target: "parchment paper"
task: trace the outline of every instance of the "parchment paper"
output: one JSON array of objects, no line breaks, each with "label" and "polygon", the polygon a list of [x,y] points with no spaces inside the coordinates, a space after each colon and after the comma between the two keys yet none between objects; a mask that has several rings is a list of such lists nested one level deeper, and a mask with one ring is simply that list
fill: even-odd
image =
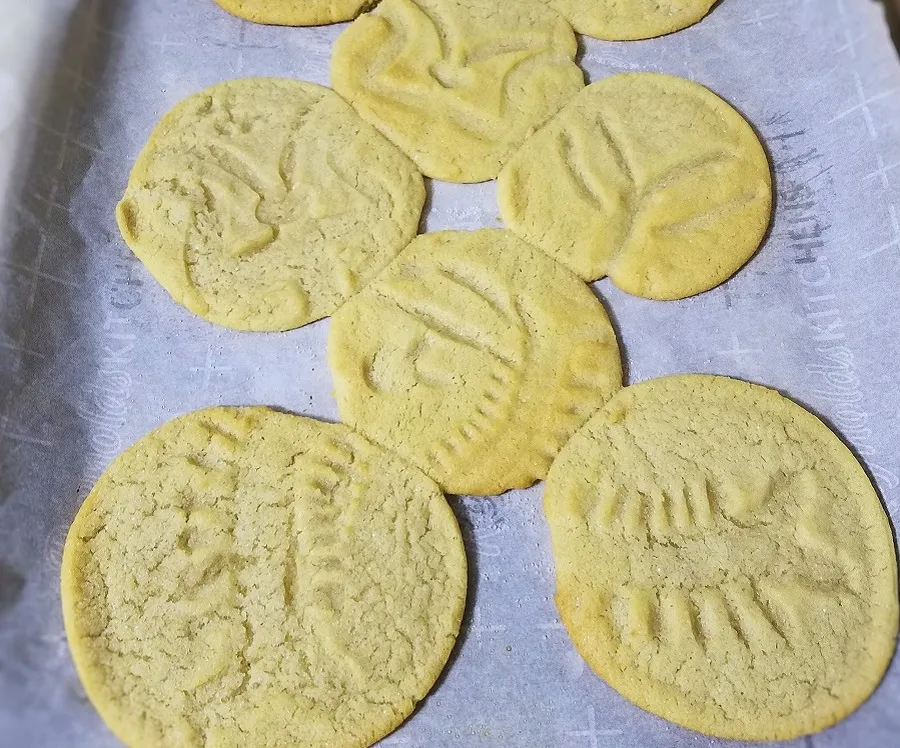
[{"label": "parchment paper", "polygon": [[[325,357],[328,320],[284,335],[240,334],[205,323],[176,305],[128,252],[116,229],[112,212],[134,158],[157,119],[181,98],[222,79],[253,75],[291,76],[326,84],[330,46],[343,28],[285,29],[256,26],[233,19],[208,0],[0,0],[0,469],[0,747],[117,746],[85,698],[67,652],[59,609],[58,570],[65,531],[87,490],[115,455],[147,431],[179,413],[210,404],[268,404],[327,419],[337,419]],[[756,125],[772,152],[778,188],[777,216],[769,239],[754,260],[728,284],[696,298],[664,304],[628,297],[605,280],[596,286],[617,324],[631,382],[682,371],[729,374],[776,387],[826,418],[850,443],[875,479],[896,526],[900,519],[900,462],[896,443],[900,397],[900,289],[900,67],[879,4],[873,0],[723,0],[700,25],[665,38],[633,43],[584,42],[581,60],[591,80],[624,70],[657,70],[694,78],[730,100]],[[472,564],[470,605],[459,646],[439,685],[410,721],[382,744],[407,748],[455,746],[691,746],[720,744],[643,712],[617,695],[582,663],[555,615],[552,560],[537,487],[488,500],[452,499],[464,528]],[[796,746],[875,746],[900,745],[900,663],[895,661],[880,689],[858,712],[832,729]],[[465,187],[434,183],[427,229],[492,227],[498,223],[494,183]]]}]

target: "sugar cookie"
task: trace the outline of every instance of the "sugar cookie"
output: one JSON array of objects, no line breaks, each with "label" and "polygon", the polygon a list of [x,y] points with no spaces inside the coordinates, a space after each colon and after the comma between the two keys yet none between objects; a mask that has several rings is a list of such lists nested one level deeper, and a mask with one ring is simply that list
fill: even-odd
[{"label": "sugar cookie", "polygon": [[259,408],[211,408],[179,417],[141,439],[112,464],[85,500],[68,534],[63,556],[62,589],[64,620],[70,647],[87,694],[113,732],[129,746],[295,746],[305,748],[368,746],[397,727],[431,688],[451,652],[463,612],[466,587],[466,562],[458,525],[438,487],[418,471],[346,428]]},{"label": "sugar cookie", "polygon": [[352,20],[362,11],[374,4],[378,0],[214,0],[218,5],[235,16],[258,23],[289,26],[310,26],[328,24]]},{"label": "sugar cookie", "polygon": [[571,27],[559,14],[536,0],[517,0],[513,4],[488,0],[384,0],[374,11],[359,18],[336,40],[331,63],[332,86],[364,117],[407,153],[426,176],[453,182],[478,182],[496,177],[502,165],[532,132],[559,110],[584,84],[583,73],[574,62],[577,46]]},{"label": "sugar cookie", "polygon": [[364,121],[332,91],[310,83],[276,79],[241,79],[216,85],[179,103],[157,126],[135,164],[116,216],[123,238],[161,284],[180,303],[203,318],[236,329],[271,331],[297,327],[328,315],[386,265],[416,234],[425,196],[422,178],[408,159]]},{"label": "sugar cookie", "polygon": [[581,91],[554,119],[523,145],[499,176],[498,197],[502,216],[509,228],[553,256],[587,281],[608,275],[619,288],[638,296],[663,300],[682,298],[716,287],[738,271],[754,255],[768,228],[772,210],[772,185],[768,158],[752,127],[732,107],[704,87],[685,79],[654,73],[625,73],[602,80]]},{"label": "sugar cookie", "polygon": [[746,740],[785,740],[824,729],[856,709],[876,688],[894,652],[898,624],[897,569],[890,524],[868,477],[846,446],[816,417],[772,390],[721,377],[687,375],[649,381],[622,390],[567,443],[549,472],[544,500],[557,568],[557,603],[563,621],[584,659],[612,686],[639,706],[684,726],[716,737]]},{"label": "sugar cookie", "polygon": [[604,40],[637,40],[655,37],[671,33],[695,24],[705,16],[717,0],[545,0],[550,6],[555,8],[569,20],[577,32]]},{"label": "sugar cookie", "polygon": [[526,486],[543,477],[561,446],[621,385],[622,374],[616,337],[602,306],[590,290],[565,268],[503,230],[439,232],[418,237],[370,286],[345,305],[333,319],[327,352],[342,420],[420,467],[450,493],[488,495]]}]

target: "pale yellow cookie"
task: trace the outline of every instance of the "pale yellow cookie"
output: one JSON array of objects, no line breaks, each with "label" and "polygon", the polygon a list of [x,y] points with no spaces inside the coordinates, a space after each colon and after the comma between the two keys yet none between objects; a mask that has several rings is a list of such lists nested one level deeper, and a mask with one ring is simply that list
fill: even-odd
[{"label": "pale yellow cookie", "polygon": [[704,18],[717,0],[544,0],[567,18],[577,32],[604,40],[634,40],[651,38],[671,33],[692,25]]},{"label": "pale yellow cookie", "polygon": [[583,73],[574,62],[577,46],[571,26],[557,13],[537,0],[517,0],[511,3],[488,0],[383,0],[374,11],[359,18],[336,40],[331,63],[332,85],[357,111],[408,154],[426,176],[453,182],[478,182],[496,177],[501,167],[529,135],[563,106],[584,84]]},{"label": "pale yellow cookie", "polygon": [[259,408],[211,408],[179,417],[141,439],[111,465],[85,500],[68,534],[62,563],[62,596],[65,627],[75,664],[90,699],[113,732],[129,746],[348,748],[366,747],[398,727],[433,685],[454,646],[466,596],[466,560],[457,521],[437,486],[418,471],[346,428]]},{"label": "pale yellow cookie", "polygon": [[890,523],[864,470],[844,444],[816,417],[772,390],[721,377],[690,375],[653,380],[621,390],[564,448],[550,470],[544,500],[557,570],[557,604],[563,621],[581,655],[611,686],[641,707],[684,726],[716,737],[746,740],[786,740],[826,728],[855,710],[877,686],[894,652],[898,626],[897,567]]},{"label": "pale yellow cookie", "polygon": [[124,240],[175,300],[203,318],[236,329],[272,331],[294,328],[328,315],[386,265],[416,234],[425,196],[423,181],[413,164],[330,90],[314,84],[281,79],[244,79],[218,84],[181,102],[160,121],[137,160],[116,216]]},{"label": "pale yellow cookie", "polygon": [[628,73],[607,78],[586,88],[519,150],[499,175],[498,196],[502,216],[509,228],[550,254],[587,281],[609,276],[618,287],[637,296],[663,300],[683,298],[712,288],[727,280],[749,260],[766,234],[772,211],[772,184],[768,158],[754,130],[738,112],[708,89],[685,79],[654,73]]},{"label": "pale yellow cookie", "polygon": [[345,305],[333,318],[327,350],[341,419],[421,468],[452,494],[487,495],[526,486],[543,477],[561,446],[621,385],[622,375],[617,340],[602,305],[587,287],[563,267],[503,230],[439,232],[418,237],[369,287]]},{"label": "pale yellow cookie", "polygon": [[290,26],[310,26],[328,24],[352,20],[362,11],[374,4],[378,0],[214,0],[218,5],[234,15],[257,23]]}]

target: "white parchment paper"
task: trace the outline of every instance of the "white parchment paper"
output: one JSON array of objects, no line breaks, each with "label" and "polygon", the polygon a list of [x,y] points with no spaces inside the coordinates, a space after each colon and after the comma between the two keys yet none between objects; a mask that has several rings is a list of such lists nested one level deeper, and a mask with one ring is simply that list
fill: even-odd
[{"label": "white parchment paper", "polygon": [[[58,572],[64,533],[89,487],[116,454],[147,431],[181,412],[213,404],[268,404],[327,419],[337,419],[325,357],[328,320],[285,334],[241,334],[208,324],[175,305],[127,250],[114,226],[113,209],[134,158],[157,119],[180,99],[222,79],[254,75],[292,76],[327,85],[330,48],[343,26],[295,30],[255,26],[230,17],[208,0],[0,0],[0,747],[117,746],[86,699],[68,656],[59,609]],[[624,70],[656,70],[694,78],[728,99],[753,122],[769,147],[778,184],[777,215],[768,241],[747,267],[726,285],[691,300],[661,303],[627,297],[606,281],[595,284],[617,325],[631,382],[678,372],[725,373],[776,387],[829,420],[865,462],[896,525],[900,520],[900,345],[900,64],[876,0],[722,0],[702,24],[669,37],[637,43],[584,42],[581,61],[591,81]],[[509,746],[577,748],[716,745],[720,742],[681,729],[632,706],[593,675],[574,650],[553,608],[553,568],[538,486],[494,499],[452,499],[464,529],[472,564],[470,605],[457,650],[437,688],[406,725],[382,743],[400,747]],[[895,661],[878,691],[860,710],[834,728],[795,745],[876,747],[900,744],[900,663]],[[494,184],[459,186],[433,183],[427,229],[497,226]]]}]

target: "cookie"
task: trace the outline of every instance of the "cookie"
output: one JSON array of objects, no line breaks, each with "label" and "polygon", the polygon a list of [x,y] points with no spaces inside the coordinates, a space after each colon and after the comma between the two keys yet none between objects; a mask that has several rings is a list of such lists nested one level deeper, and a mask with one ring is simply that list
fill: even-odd
[{"label": "cookie", "polygon": [[179,417],[141,439],[112,463],[84,502],[67,536],[62,563],[62,594],[65,628],[77,669],[89,697],[112,731],[129,746],[277,746],[355,748],[372,744],[398,726],[433,685],[455,644],[466,595],[466,561],[457,521],[437,486],[415,469],[342,426],[257,408],[211,408]]},{"label": "cookie", "polygon": [[123,239],[174,299],[205,319],[234,329],[268,331],[291,329],[329,315],[381,269],[416,235],[425,197],[423,180],[411,162],[330,90],[310,83],[275,79],[244,79],[218,84],[183,101],[161,120],[138,158],[116,215]]},{"label": "cookie", "polygon": [[754,130],[738,112],[706,88],[685,79],[653,73],[628,73],[607,78],[586,88],[516,153],[499,176],[498,196],[502,217],[510,229],[550,254],[587,281],[609,276],[620,289],[638,296],[662,300],[683,298],[716,287],[737,272],[755,253],[767,231],[772,212],[772,183],[768,158]]},{"label": "cookie", "polygon": [[214,0],[218,5],[235,16],[258,23],[289,26],[310,26],[336,23],[351,20],[368,7],[374,4],[378,0]]},{"label": "cookie", "polygon": [[772,390],[721,377],[689,375],[653,380],[622,390],[571,439],[550,469],[544,501],[557,569],[557,604],[564,623],[581,655],[604,680],[634,703],[680,725],[717,737],[746,740],[786,740],[826,728],[856,709],[876,688],[894,652],[898,626],[897,567],[890,524],[866,473],[845,445],[816,417]]},{"label": "cookie", "polygon": [[557,13],[537,0],[498,3],[494,0],[383,0],[374,11],[359,18],[336,40],[331,61],[331,84],[365,118],[408,154],[426,176],[452,182],[478,182],[495,178],[503,165],[527,137],[584,86],[583,73],[574,62],[577,46],[571,26]]},{"label": "cookie", "polygon": [[543,477],[561,446],[621,385],[622,372],[616,338],[603,307],[588,287],[560,265],[503,230],[437,232],[420,236],[366,289],[347,303],[332,319],[327,351],[342,420],[419,467],[451,494],[488,495],[526,486]]},{"label": "cookie", "polygon": [[545,0],[550,6],[555,8],[567,18],[577,32],[604,40],[635,40],[651,38],[671,33],[693,25],[705,17],[717,0],[614,0]]}]

